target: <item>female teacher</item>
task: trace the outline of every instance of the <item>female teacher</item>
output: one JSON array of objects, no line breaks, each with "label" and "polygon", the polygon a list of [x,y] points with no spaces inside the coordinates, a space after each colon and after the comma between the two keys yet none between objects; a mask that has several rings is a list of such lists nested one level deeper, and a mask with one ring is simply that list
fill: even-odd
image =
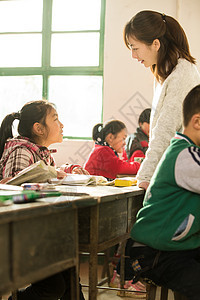
[{"label": "female teacher", "polygon": [[185,32],[178,22],[173,17],[154,11],[141,11],[134,16],[126,25],[124,29],[124,40],[127,47],[131,50],[132,58],[143,64],[146,68],[150,67],[152,72],[155,77],[155,87],[151,113],[150,128],[150,136],[149,147],[146,153],[146,156],[141,166],[137,176],[139,187],[147,189],[151,178],[158,163],[163,153],[169,144],[171,139],[175,135],[175,131],[181,131],[182,103],[185,97],[192,88],[200,83],[200,76],[195,65],[195,60],[190,53],[188,41]]}]

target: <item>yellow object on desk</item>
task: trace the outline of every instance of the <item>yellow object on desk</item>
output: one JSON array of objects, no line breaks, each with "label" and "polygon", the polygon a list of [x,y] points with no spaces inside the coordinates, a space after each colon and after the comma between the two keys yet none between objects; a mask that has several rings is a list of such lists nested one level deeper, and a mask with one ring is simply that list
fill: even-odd
[{"label": "yellow object on desk", "polygon": [[116,178],[115,181],[115,186],[120,186],[125,187],[135,185],[137,184],[137,182],[136,178],[132,177],[123,177],[121,178]]}]

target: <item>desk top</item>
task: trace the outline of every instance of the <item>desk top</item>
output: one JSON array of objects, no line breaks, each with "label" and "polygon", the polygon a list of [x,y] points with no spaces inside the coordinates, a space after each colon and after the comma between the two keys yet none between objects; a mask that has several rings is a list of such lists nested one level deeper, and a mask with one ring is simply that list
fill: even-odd
[{"label": "desk top", "polygon": [[31,203],[15,204],[0,206],[0,224],[7,222],[35,216],[45,215],[58,212],[76,208],[80,207],[96,205],[97,201],[94,197],[89,196],[70,196],[64,195],[66,196],[52,197],[38,199],[34,202]]},{"label": "desk top", "polygon": [[66,186],[61,185],[63,186],[58,186],[58,189],[64,190],[65,192],[78,193],[82,193],[89,196],[93,197],[97,199],[98,203],[107,201],[111,201],[116,199],[120,199],[124,197],[125,195],[130,197],[140,195],[144,195],[144,190],[136,186],[123,187],[107,186],[94,186],[90,185],[86,186],[82,185],[70,186],[64,185]]},{"label": "desk top", "polygon": [[93,206],[99,203],[117,200],[117,199],[121,199],[125,196],[131,197],[144,194],[144,190],[139,188],[136,186],[125,187],[101,186],[57,186],[64,194],[64,195],[57,197],[51,197],[39,199],[32,203],[18,204],[14,204],[0,207],[0,223],[2,223],[13,220],[47,214],[51,213],[55,213],[61,209],[64,211],[69,209]]}]

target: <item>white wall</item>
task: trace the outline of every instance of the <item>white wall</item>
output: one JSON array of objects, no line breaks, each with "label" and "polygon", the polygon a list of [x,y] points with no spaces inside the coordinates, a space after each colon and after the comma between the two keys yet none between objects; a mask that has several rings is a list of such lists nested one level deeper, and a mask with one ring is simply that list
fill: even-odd
[{"label": "white wall", "polygon": [[180,23],[185,31],[187,35],[189,43],[192,56],[196,57],[198,70],[200,70],[200,37],[199,33],[200,23],[200,1],[198,0],[179,0],[178,19]]},{"label": "white wall", "polygon": [[[147,9],[154,10],[170,15],[178,19],[187,34],[192,54],[197,60],[198,69],[200,70],[200,42],[198,29],[200,28],[200,20],[199,16],[200,10],[200,0],[170,0],[166,1],[154,0],[106,0],[105,38],[104,45],[104,97],[103,108],[104,106],[103,117],[104,121],[113,118],[121,119],[127,126],[129,132],[133,132],[137,126],[137,120],[140,113],[143,109],[151,106],[153,91],[153,76],[151,72],[135,60],[131,60],[131,53],[126,47],[123,41],[123,29],[125,25],[130,19],[134,15],[141,10]],[[58,166],[65,162],[83,164],[87,157],[93,144],[91,141],[80,141],[68,140],[59,145],[55,144],[58,152],[55,156],[56,162]]]}]

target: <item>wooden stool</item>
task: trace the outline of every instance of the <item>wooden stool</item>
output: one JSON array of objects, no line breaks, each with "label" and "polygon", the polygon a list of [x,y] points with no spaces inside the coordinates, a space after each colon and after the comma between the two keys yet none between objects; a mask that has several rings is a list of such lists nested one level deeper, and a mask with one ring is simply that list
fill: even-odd
[{"label": "wooden stool", "polygon": [[[112,274],[113,275],[110,269],[110,264],[112,260],[112,258],[110,256],[110,249],[106,249],[108,250],[105,250],[104,255],[104,262],[103,264],[101,277],[102,281],[106,278],[107,278],[108,286],[109,285],[112,278]],[[98,285],[103,285],[100,283],[102,282],[98,283]],[[107,274],[107,277],[106,276]]]},{"label": "wooden stool", "polygon": [[[146,284],[147,292],[147,300],[155,300],[156,298],[156,291],[158,286],[152,283],[148,283]],[[168,288],[161,286],[161,289],[160,300],[168,300]],[[183,295],[177,292],[174,292],[174,300],[187,300],[187,298]]]},{"label": "wooden stool", "polygon": [[175,292],[174,293],[174,299],[177,300],[187,300],[187,298],[183,295],[179,293]]},{"label": "wooden stool", "polygon": [[[110,249],[108,249],[103,252],[97,253],[98,257],[104,257],[104,260],[102,268],[101,278],[100,282],[97,283],[98,286],[100,286],[106,283],[106,282],[110,283],[112,276],[112,272],[110,272],[110,264],[111,260],[110,253]],[[85,256],[89,256],[89,253],[87,252],[79,252],[79,255]],[[81,285],[86,287],[88,285]]]},{"label": "wooden stool", "polygon": [[[147,283],[146,285],[147,293],[147,300],[155,300],[156,298],[156,291],[158,286],[154,285],[156,284],[151,283]],[[167,300],[168,298],[168,289],[165,287],[161,287],[161,289],[160,300]]]},{"label": "wooden stool", "polygon": [[[114,257],[114,256],[110,254],[111,250],[111,248],[109,248],[103,251],[104,252],[97,253],[98,257],[103,257],[104,259],[103,265],[102,267],[101,278],[99,282],[98,281],[97,286],[101,286],[106,283],[110,284],[113,274],[113,270],[111,266],[111,262],[115,261],[116,265],[117,264],[120,258],[118,257]],[[123,245],[121,246],[123,255],[122,254],[123,259],[121,260],[124,260],[124,255],[126,243],[126,241],[121,243]],[[79,255],[88,256],[89,256],[89,253],[87,252],[79,252]],[[124,278],[124,273],[123,276]],[[85,284],[84,286],[86,286]]]}]

